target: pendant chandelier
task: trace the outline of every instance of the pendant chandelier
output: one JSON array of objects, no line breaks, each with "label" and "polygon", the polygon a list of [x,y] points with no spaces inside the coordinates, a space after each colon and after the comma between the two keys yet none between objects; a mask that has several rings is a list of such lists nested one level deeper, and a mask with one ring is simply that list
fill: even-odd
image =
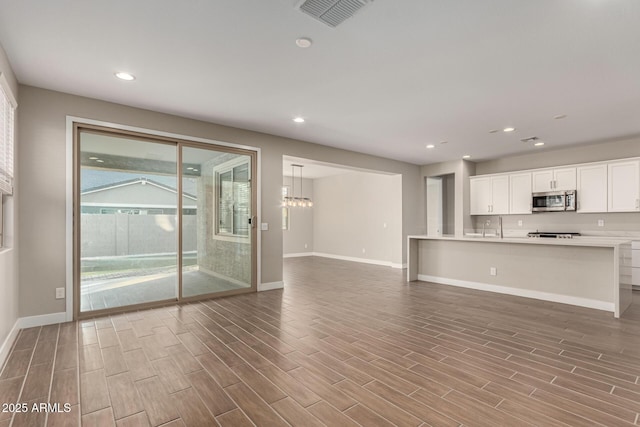
[{"label": "pendant chandelier", "polygon": [[[286,196],[283,201],[283,207],[313,207],[313,202],[310,198],[304,197],[302,190],[303,181],[302,178],[302,171],[303,165],[296,164],[292,164],[292,171],[291,180],[292,178],[291,195]],[[299,177],[300,197],[295,196],[295,168],[299,168]]]}]

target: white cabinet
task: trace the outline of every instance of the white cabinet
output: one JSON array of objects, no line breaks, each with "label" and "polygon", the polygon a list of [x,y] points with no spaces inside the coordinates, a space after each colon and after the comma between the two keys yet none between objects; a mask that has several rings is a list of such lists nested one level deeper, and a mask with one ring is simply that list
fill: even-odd
[{"label": "white cabinet", "polygon": [[532,172],[533,192],[576,190],[576,168],[574,167],[567,168],[545,169]]},{"label": "white cabinet", "polygon": [[627,212],[640,211],[640,160],[629,160],[631,161],[611,162],[608,166],[608,212]]},{"label": "white cabinet", "polygon": [[532,174],[528,171],[527,173],[513,174],[509,174],[509,214],[532,214]]},{"label": "white cabinet", "polygon": [[608,168],[606,163],[601,164],[596,164],[576,167],[577,183],[577,212],[581,213],[598,212],[607,212],[607,186]]},{"label": "white cabinet", "polygon": [[509,213],[509,175],[499,175],[497,176],[486,176],[470,179],[470,215],[500,215]]}]

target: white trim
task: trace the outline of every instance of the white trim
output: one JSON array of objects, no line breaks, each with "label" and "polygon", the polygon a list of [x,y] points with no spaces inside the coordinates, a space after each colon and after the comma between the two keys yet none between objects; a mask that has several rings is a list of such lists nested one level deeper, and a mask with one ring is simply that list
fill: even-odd
[{"label": "white trim", "polygon": [[[238,148],[256,152],[257,162],[257,213],[258,223],[261,222],[261,188],[262,184],[261,173],[261,148],[252,146],[231,143],[210,139],[173,133],[97,120],[67,115],[66,120],[67,139],[66,148],[66,227],[66,301],[66,321],[73,321],[73,124],[75,123],[108,127],[115,129],[144,133],[148,135],[173,138],[233,148]],[[260,289],[261,273],[261,233],[257,233],[257,249],[257,285]]]},{"label": "white trim", "polygon": [[407,267],[407,263],[391,263],[391,267],[397,269],[406,269]]},{"label": "white trim", "polygon": [[65,237],[66,277],[65,283],[66,291],[65,307],[66,311],[65,321],[69,321],[73,320],[73,299],[74,295],[73,282],[73,188],[73,128],[74,118],[67,116],[66,121],[67,140],[66,145],[66,200]]},{"label": "white trim", "polygon": [[369,259],[354,257],[345,256],[330,254],[325,253],[313,252],[313,255],[316,256],[333,259],[369,264],[385,266],[389,267],[393,266],[391,262],[378,260]]},{"label": "white trim", "polygon": [[20,329],[18,325],[19,319],[17,319],[13,327],[4,341],[0,347],[0,374],[2,373],[2,369],[5,363],[15,341],[18,335]]},{"label": "white trim", "polygon": [[510,287],[476,282],[445,278],[427,275],[422,275],[418,274],[418,280],[428,282],[473,289],[517,296],[584,307],[607,311],[614,312],[615,308],[615,303],[590,299],[551,293]]},{"label": "white trim", "polygon": [[284,282],[282,281],[276,281],[278,282],[273,282],[261,284],[258,284],[258,292],[273,290],[278,289],[283,289],[284,287]]},{"label": "white trim", "polygon": [[311,256],[315,256],[314,252],[306,252],[302,253],[295,253],[283,254],[283,258],[305,257]]},{"label": "white trim", "polygon": [[20,329],[42,326],[65,322],[66,316],[66,312],[60,312],[56,313],[51,313],[49,314],[32,316],[20,318],[18,319],[17,324]]},{"label": "white trim", "polygon": [[67,317],[67,312],[58,312],[49,314],[25,317],[17,319],[13,327],[0,347],[0,368],[2,368],[17,336],[21,329],[43,326],[65,322]]},{"label": "white trim", "polygon": [[295,253],[283,254],[283,258],[306,257],[311,256],[315,256],[333,259],[335,259],[353,262],[357,262],[376,265],[385,266],[398,269],[402,269],[407,268],[407,264],[394,263],[386,261],[377,260],[352,257],[323,253],[315,252],[304,252],[302,253]]}]

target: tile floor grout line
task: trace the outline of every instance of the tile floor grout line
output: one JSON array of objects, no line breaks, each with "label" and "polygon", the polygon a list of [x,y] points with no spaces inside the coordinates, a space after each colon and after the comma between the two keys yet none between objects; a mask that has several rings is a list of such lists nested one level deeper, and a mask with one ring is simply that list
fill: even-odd
[{"label": "tile floor grout line", "polygon": [[[25,373],[23,381],[20,390],[18,394],[17,402],[20,402],[21,397],[25,387],[28,375],[32,368],[31,364],[35,353],[37,342],[36,338],[36,342],[33,347],[29,361],[28,367]],[[9,424],[11,427],[14,423],[17,412],[14,412],[11,417]],[[22,334],[25,329],[24,328],[20,333],[16,339],[16,347],[18,342]],[[38,338],[39,338],[42,327],[38,327],[41,329],[38,332]],[[12,353],[15,349],[15,346],[12,350]]]},{"label": "tile floor grout line", "polygon": [[[47,403],[50,403],[51,399],[52,388],[55,371],[55,367],[58,349],[59,336],[60,332],[60,326],[58,323],[58,331],[56,337],[56,341],[54,353],[52,362],[50,382],[49,383],[49,388],[47,398]],[[46,410],[44,423],[45,427],[48,424],[49,412]],[[56,402],[59,404],[61,402]]]}]

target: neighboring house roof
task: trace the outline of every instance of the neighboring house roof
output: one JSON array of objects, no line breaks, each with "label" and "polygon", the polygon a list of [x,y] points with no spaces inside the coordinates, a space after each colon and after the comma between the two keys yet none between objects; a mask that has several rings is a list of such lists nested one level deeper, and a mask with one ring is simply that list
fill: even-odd
[{"label": "neighboring house roof", "polygon": [[[135,173],[99,170],[83,169],[81,172],[81,193],[84,194],[88,192],[111,188],[122,185],[139,182],[143,180],[170,191],[176,191],[176,177],[161,175],[155,175]],[[184,195],[196,199],[197,187],[195,180],[189,179],[183,179],[183,187]]]}]

